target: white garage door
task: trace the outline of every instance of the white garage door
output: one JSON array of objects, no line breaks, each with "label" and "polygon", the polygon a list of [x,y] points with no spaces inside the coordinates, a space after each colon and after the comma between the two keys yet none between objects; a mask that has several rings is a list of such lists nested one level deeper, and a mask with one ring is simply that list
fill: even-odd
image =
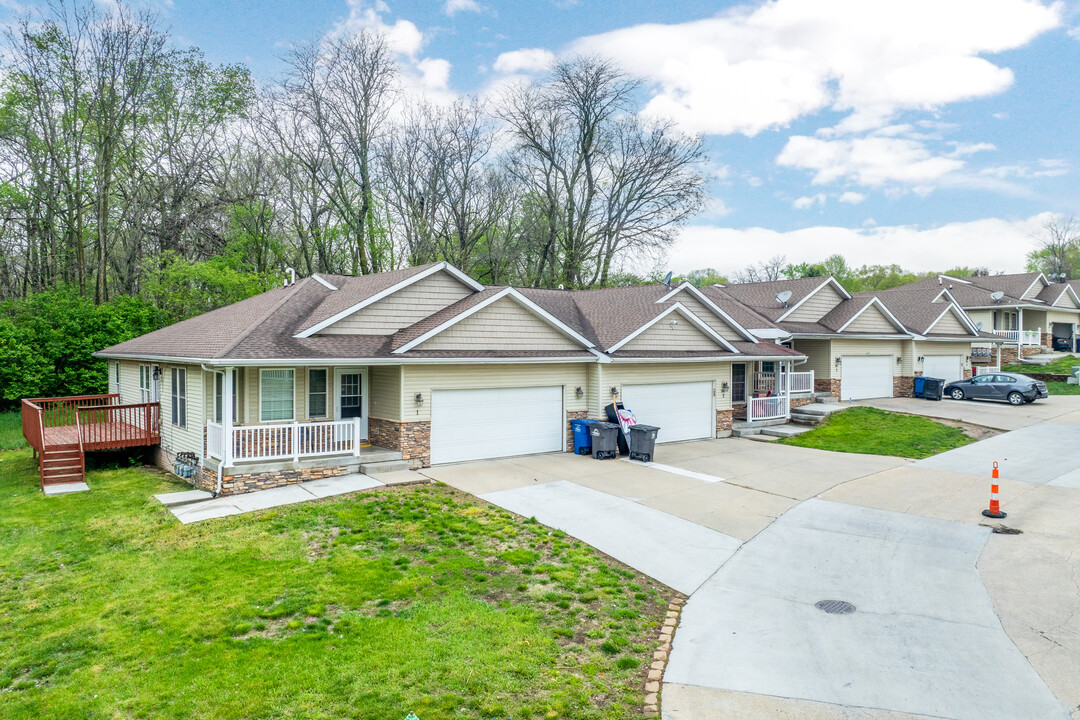
[{"label": "white garage door", "polygon": [[432,392],[431,459],[432,464],[559,451],[564,450],[565,438],[562,386],[530,388],[437,390]]},{"label": "white garage door", "polygon": [[625,407],[632,411],[640,423],[661,427],[657,442],[668,442],[715,437],[715,420],[711,382],[682,383],[639,385],[627,385],[622,387],[622,401]]},{"label": "white garage door", "polygon": [[893,356],[842,356],[841,374],[841,396],[842,400],[887,397],[893,396],[893,365],[895,361]]},{"label": "white garage door", "polygon": [[963,379],[963,357],[956,355],[943,355],[931,356],[924,357],[923,368],[923,376],[944,379],[947,383]]}]

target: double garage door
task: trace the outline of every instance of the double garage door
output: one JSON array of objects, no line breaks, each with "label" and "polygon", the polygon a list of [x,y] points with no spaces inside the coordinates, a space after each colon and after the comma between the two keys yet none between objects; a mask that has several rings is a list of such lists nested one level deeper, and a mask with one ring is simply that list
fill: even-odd
[{"label": "double garage door", "polygon": [[[431,405],[431,462],[435,464],[562,451],[566,442],[565,417],[562,386],[551,387],[450,390],[433,390]],[[622,401],[642,423],[662,427],[658,440],[665,442],[713,437],[715,425],[711,382],[623,385]]]},{"label": "double garage door", "polygon": [[893,396],[893,365],[895,361],[892,355],[880,355],[876,356],[843,356],[841,370],[841,400],[850,400],[889,397]]},{"label": "double garage door", "polygon": [[452,390],[436,390],[432,392],[431,445],[431,463],[436,464],[559,451],[563,450],[566,440],[564,424],[563,390],[561,386],[546,387]]},{"label": "double garage door", "polygon": [[947,383],[963,379],[963,357],[958,355],[928,355],[924,357],[923,368],[923,376],[943,379]]}]

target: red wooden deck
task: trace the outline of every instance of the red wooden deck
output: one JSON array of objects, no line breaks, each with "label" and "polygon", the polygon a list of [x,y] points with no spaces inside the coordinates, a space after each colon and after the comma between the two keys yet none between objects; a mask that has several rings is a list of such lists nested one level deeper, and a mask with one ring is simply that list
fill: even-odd
[{"label": "red wooden deck", "polygon": [[32,399],[22,400],[22,423],[24,437],[37,454],[42,485],[84,481],[85,451],[156,445],[160,443],[160,409],[158,403],[120,404],[118,394]]}]

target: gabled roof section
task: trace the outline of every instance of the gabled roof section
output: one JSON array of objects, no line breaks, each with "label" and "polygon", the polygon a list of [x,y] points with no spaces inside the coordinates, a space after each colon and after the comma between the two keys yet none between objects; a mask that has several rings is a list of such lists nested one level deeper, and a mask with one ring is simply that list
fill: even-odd
[{"label": "gabled roof section", "polygon": [[672,301],[679,293],[684,292],[693,296],[748,341],[756,343],[758,339],[723,309],[694,285],[688,282],[683,282],[655,302],[660,303]]},{"label": "gabled roof section", "polygon": [[830,276],[812,291],[792,306],[778,318],[778,321],[782,321],[790,316],[808,301],[825,288],[831,286],[843,299],[851,299],[851,295],[840,283]]},{"label": "gabled roof section", "polygon": [[438,272],[446,272],[468,287],[479,293],[485,287],[445,261],[396,271],[356,277],[346,276],[332,276],[318,279],[325,285],[336,288],[310,315],[302,324],[303,328],[295,335],[299,338],[306,338],[364,308],[396,292]]},{"label": "gabled roof section", "polygon": [[[846,320],[837,326],[837,332],[842,333],[854,323],[869,310],[875,307],[887,321],[896,329],[898,333],[907,334],[907,330],[904,326],[892,313],[878,297],[873,296]],[[832,324],[828,321],[836,322],[836,318],[829,317],[834,314],[831,313],[822,319],[825,324]]]},{"label": "gabled roof section", "polygon": [[[952,290],[938,286],[936,279],[932,278],[930,283],[924,281],[901,286],[876,293],[857,293],[855,297],[876,296],[887,306],[892,314],[912,333],[924,335],[949,312],[953,313],[965,328],[973,334],[978,335],[976,328],[952,294],[959,292],[967,292],[972,285],[954,285]],[[986,290],[976,289],[981,296]]]},{"label": "gabled roof section", "polygon": [[504,298],[510,298],[524,307],[541,320],[578,343],[585,349],[594,348],[594,343],[514,288],[488,288],[481,292],[470,296],[396,334],[393,339],[394,354],[402,354],[414,349],[423,343]]},{"label": "gabled roof section", "polygon": [[962,309],[954,303],[950,303],[938,317],[924,330],[918,332],[923,335],[934,334],[933,330],[941,323],[943,319],[950,315],[956,319],[972,336],[979,336],[979,331]]},{"label": "gabled roof section", "polygon": [[1071,309],[1080,308],[1080,297],[1072,286],[1067,283],[1056,283],[1048,285],[1040,291],[1038,298],[1048,306],[1067,309]]},{"label": "gabled roof section", "polygon": [[614,353],[624,346],[673,313],[677,313],[681,315],[697,328],[703,334],[715,342],[729,352],[738,352],[736,348],[699,318],[680,303],[675,302],[657,316],[614,344],[607,348],[608,353]]},{"label": "gabled roof section", "polygon": [[[810,298],[824,287],[830,286],[834,288],[841,298],[848,299],[851,295],[832,277],[812,277],[762,282],[731,284],[717,290],[747,306],[774,323],[782,320],[796,310]],[[777,300],[777,296],[786,291],[791,292],[791,297],[784,303]]]}]

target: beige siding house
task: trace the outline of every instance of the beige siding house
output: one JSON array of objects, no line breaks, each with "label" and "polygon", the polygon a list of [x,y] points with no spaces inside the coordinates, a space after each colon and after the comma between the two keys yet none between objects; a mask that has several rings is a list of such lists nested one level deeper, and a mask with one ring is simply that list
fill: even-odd
[{"label": "beige siding house", "polygon": [[[733,367],[767,367],[779,378],[805,358],[796,350],[759,338],[696,288],[657,285],[592,291],[555,291],[482,286],[445,262],[363,277],[317,275],[107,349],[98,354],[112,362],[110,380],[125,402],[160,400],[162,421],[159,461],[168,468],[178,452],[199,457],[198,486],[222,493],[235,493],[404,461],[411,466],[570,449],[569,422],[579,418],[606,419],[606,405],[625,401],[643,422],[661,426],[663,440],[711,438],[730,434],[737,380]],[[782,419],[790,410],[788,389],[778,388],[752,408],[760,415]]]}]

